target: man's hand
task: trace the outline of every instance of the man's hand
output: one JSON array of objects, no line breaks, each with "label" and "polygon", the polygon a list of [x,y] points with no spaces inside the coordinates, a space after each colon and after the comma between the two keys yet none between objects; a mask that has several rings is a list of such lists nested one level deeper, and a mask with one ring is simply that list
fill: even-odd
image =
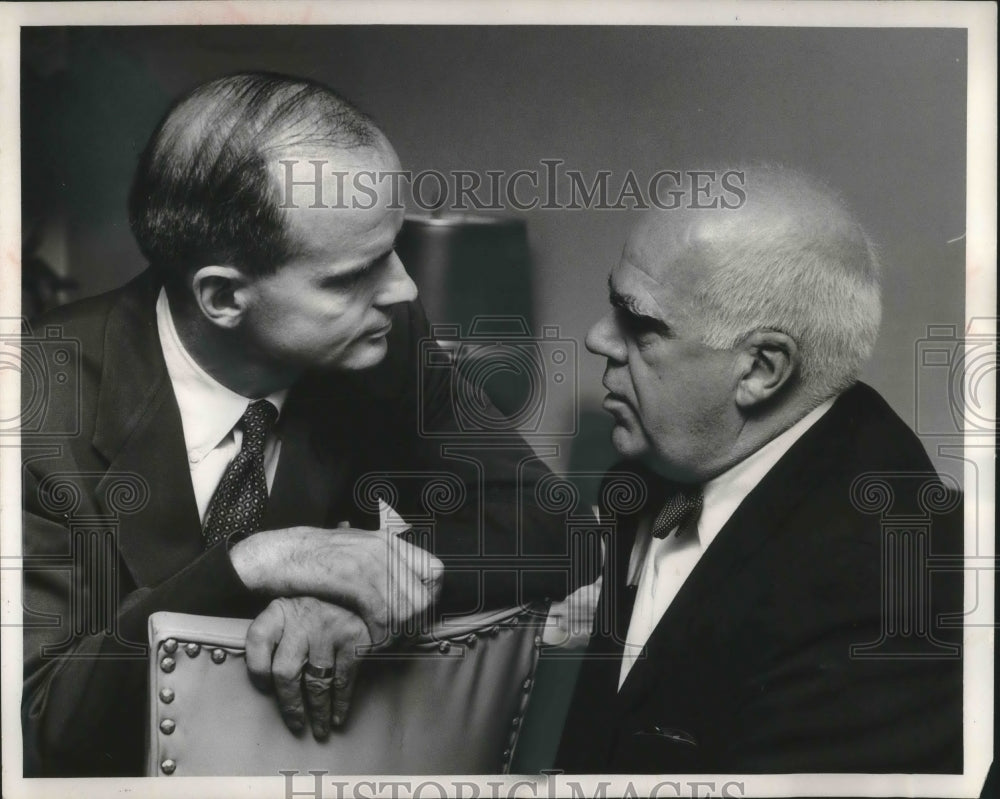
[{"label": "man's hand", "polygon": [[372,642],[380,646],[391,641],[392,631],[401,629],[403,623],[424,611],[430,605],[439,589],[444,565],[427,551],[411,545],[384,531],[367,531],[345,528],[333,530],[300,527],[283,530],[260,532],[236,544],[229,552],[234,568],[248,588],[276,597],[312,596],[353,611],[364,621]]},{"label": "man's hand", "polygon": [[[246,646],[246,661],[251,678],[259,688],[268,689],[273,685],[281,713],[288,728],[297,733],[304,728],[307,715],[315,739],[322,740],[329,736],[331,725],[340,726],[346,719],[355,682],[359,653],[370,646],[371,642],[366,625],[358,616],[340,607],[309,597],[277,598],[255,619],[248,630]],[[315,668],[331,670],[329,676],[313,676],[305,668],[307,663]]]},{"label": "man's hand", "polygon": [[545,645],[583,650],[588,646],[594,623],[595,614],[602,587],[602,577],[598,577],[594,583],[582,586],[561,601],[553,603],[550,608],[542,634],[542,640]]}]

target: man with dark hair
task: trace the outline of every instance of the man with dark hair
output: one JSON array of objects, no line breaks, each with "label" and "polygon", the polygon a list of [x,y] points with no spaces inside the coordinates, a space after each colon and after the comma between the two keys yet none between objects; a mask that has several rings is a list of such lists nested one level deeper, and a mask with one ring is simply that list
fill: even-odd
[{"label": "man with dark hair", "polygon": [[[418,343],[428,335],[415,287],[393,249],[403,212],[382,183],[362,189],[337,175],[399,171],[399,162],[389,142],[371,120],[337,95],[313,82],[268,74],[240,74],[202,85],[170,109],[141,156],[130,198],[130,224],[151,269],[116,291],[60,309],[38,324],[80,344],[80,381],[47,386],[46,428],[24,438],[25,556],[25,602],[26,622],[22,705],[26,775],[141,775],[145,668],[142,650],[149,614],[158,610],[251,618],[246,661],[254,679],[274,686],[287,725],[324,737],[345,718],[354,680],[357,645],[384,644],[399,625],[429,607],[465,613],[566,591],[565,579],[557,574],[511,576],[523,546],[540,555],[564,552],[563,531],[533,505],[533,486],[546,471],[522,440],[500,449],[463,443],[461,458],[445,458],[442,443],[461,440],[449,384],[439,371],[418,369]],[[430,541],[378,532],[379,514],[355,495],[358,477],[373,472],[399,476],[393,510],[427,519],[427,482],[440,474],[459,481],[462,506],[436,519]],[[494,574],[444,569],[436,557],[488,555]],[[117,527],[92,551],[79,520],[113,519]],[[75,552],[73,569],[44,566]]]},{"label": "man with dark hair", "polygon": [[[369,117],[326,87],[306,80],[258,73],[231,76],[198,87],[174,106],[151,139],[136,170],[129,199],[129,223],[142,252],[169,288],[187,288],[180,285],[192,267],[238,260],[244,270],[254,275],[271,273],[298,253],[299,244],[287,226],[283,206],[289,204],[286,185],[294,160],[309,152],[317,159],[333,151],[340,153],[384,154],[390,162],[394,154],[387,140]],[[304,192],[305,206],[317,208],[315,188]],[[314,175],[313,166],[305,160],[299,166],[303,178]],[[328,207],[337,198],[326,193]]]},{"label": "man with dark hair", "polygon": [[604,408],[614,417],[613,446],[647,483],[646,502],[622,519],[606,562],[597,622],[564,732],[557,766],[572,772],[735,773],[786,772],[958,772],[962,770],[962,673],[959,626],[941,621],[945,612],[961,618],[961,575],[929,573],[927,555],[961,554],[961,497],[941,483],[918,439],[874,391],[856,380],[874,345],[881,315],[878,261],[865,232],[828,188],[790,169],[743,169],[747,201],[739,209],[686,209],[649,213],[635,226],[609,279],[611,311],[588,332],[587,348],[606,359]]}]

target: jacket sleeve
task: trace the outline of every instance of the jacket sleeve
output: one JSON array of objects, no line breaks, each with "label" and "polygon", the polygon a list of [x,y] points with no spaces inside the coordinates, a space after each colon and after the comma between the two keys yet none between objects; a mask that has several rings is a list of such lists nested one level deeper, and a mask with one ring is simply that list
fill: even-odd
[{"label": "jacket sleeve", "polygon": [[[407,534],[411,541],[432,550],[446,564],[439,610],[466,613],[544,599],[557,599],[586,582],[579,565],[588,559],[571,557],[569,509],[549,499],[554,478],[547,464],[508,420],[514,417],[498,410],[480,385],[473,385],[466,376],[465,352],[450,351],[433,340],[419,304],[406,308],[404,346],[397,348],[398,366],[404,377],[391,414],[391,446],[382,453],[383,463],[394,463],[397,510],[413,526]],[[462,412],[461,403],[476,403],[475,418],[499,420],[495,434],[487,436]]]},{"label": "jacket sleeve", "polygon": [[[963,604],[963,572],[930,568],[921,590],[907,590],[907,567],[916,561],[891,565],[901,569],[895,573],[881,563],[875,545],[865,558],[858,546],[839,545],[833,535],[821,552],[813,551],[811,561],[824,556],[832,567],[825,577],[787,599],[810,611],[796,613],[785,607],[780,630],[776,621],[761,622],[762,631],[772,624],[768,640],[786,645],[769,647],[769,656],[753,668],[726,724],[719,724],[716,734],[723,746],[718,762],[730,763],[735,772],[845,772],[956,773],[962,771],[963,668],[961,626],[943,623],[944,618],[961,619]],[[955,512],[934,518],[932,552],[958,555],[962,548],[962,514],[960,504]],[[887,605],[858,598],[886,596]]]},{"label": "jacket sleeve", "polygon": [[135,588],[114,549],[94,549],[96,539],[45,507],[39,500],[39,476],[28,466],[23,471],[24,610],[22,722],[26,776],[140,774],[143,751],[142,711],[130,702],[145,695],[148,615],[161,610],[207,615],[248,616],[260,610],[261,600],[246,589],[233,569],[225,547],[215,547],[156,587]]},{"label": "jacket sleeve", "polygon": [[728,730],[733,734],[719,756],[737,772],[877,772],[924,773],[962,771],[962,665],[960,657],[919,659],[845,660],[843,635],[830,635],[803,648],[758,677],[757,689],[735,713]]}]

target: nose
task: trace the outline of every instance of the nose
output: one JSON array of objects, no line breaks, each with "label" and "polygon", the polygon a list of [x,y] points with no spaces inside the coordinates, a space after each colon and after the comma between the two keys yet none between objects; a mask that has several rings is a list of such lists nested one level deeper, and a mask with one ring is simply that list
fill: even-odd
[{"label": "nose", "polygon": [[373,303],[379,306],[386,306],[415,300],[419,291],[398,256],[393,252],[389,258],[384,275]]},{"label": "nose", "polygon": [[608,313],[594,324],[588,332],[585,341],[585,345],[590,352],[607,358],[609,360],[624,364],[627,360],[627,348],[623,339],[619,334],[612,313]]}]

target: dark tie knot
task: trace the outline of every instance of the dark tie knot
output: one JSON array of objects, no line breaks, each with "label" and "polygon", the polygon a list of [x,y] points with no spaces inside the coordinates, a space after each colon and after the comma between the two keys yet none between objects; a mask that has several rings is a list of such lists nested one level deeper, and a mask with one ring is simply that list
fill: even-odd
[{"label": "dark tie knot", "polygon": [[652,527],[653,535],[658,538],[664,538],[675,528],[679,528],[678,533],[685,527],[696,522],[703,506],[703,495],[700,486],[690,486],[676,491],[667,501],[657,516]]},{"label": "dark tie knot", "polygon": [[243,449],[252,448],[263,448],[264,443],[278,416],[278,410],[269,400],[261,399],[250,403],[239,421],[239,425],[243,431],[244,437]]}]

